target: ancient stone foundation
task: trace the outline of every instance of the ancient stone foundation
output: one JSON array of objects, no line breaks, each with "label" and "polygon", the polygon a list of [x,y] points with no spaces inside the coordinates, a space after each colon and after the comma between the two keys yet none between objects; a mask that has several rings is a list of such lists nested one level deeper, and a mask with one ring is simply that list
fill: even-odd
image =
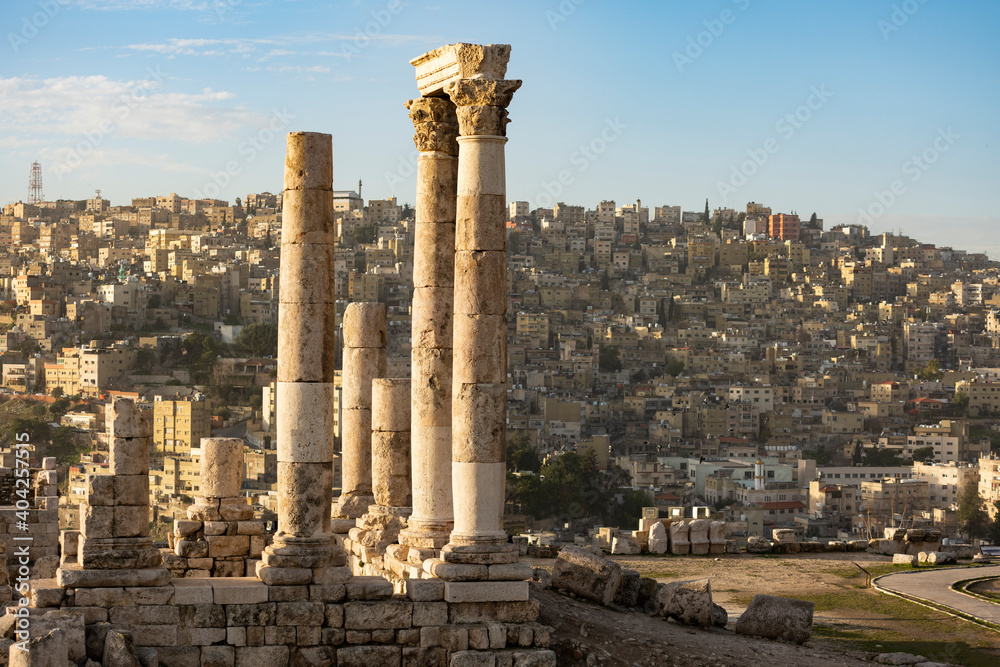
[{"label": "ancient stone foundation", "polygon": [[253,575],[265,545],[263,521],[254,518],[253,512],[241,495],[244,455],[242,438],[202,438],[201,443],[201,471],[200,484],[201,494],[187,511],[187,520],[175,520],[172,538],[174,553],[163,558],[173,577],[239,577]]}]

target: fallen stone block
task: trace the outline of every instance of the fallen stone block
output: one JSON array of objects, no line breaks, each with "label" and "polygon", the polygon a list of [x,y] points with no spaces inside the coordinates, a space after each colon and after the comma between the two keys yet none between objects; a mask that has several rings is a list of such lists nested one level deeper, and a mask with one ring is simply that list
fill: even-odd
[{"label": "fallen stone block", "polygon": [[802,644],[810,639],[815,603],[761,594],[756,594],[747,609],[736,623],[735,631],[739,634],[791,641]]},{"label": "fallen stone block", "polygon": [[131,633],[109,630],[106,635],[102,667],[141,667],[141,663],[135,648]]},{"label": "fallen stone block", "polygon": [[935,565],[954,564],[958,562],[955,554],[951,552],[929,552],[927,555],[927,565]]},{"label": "fallen stone block", "polygon": [[686,555],[690,552],[689,529],[689,525],[685,522],[677,521],[670,524],[669,535],[670,533],[670,552],[675,555]]},{"label": "fallen stone block", "polygon": [[746,552],[752,554],[756,554],[771,553],[773,550],[773,546],[771,542],[765,538],[758,536],[752,536],[747,540]]},{"label": "fallen stone block", "polygon": [[612,545],[612,554],[617,555],[635,555],[641,553],[641,546],[638,541],[632,535],[619,534],[614,539]]},{"label": "fallen stone block", "polygon": [[618,563],[592,553],[578,547],[566,547],[560,551],[553,568],[552,577],[552,586],[573,593],[583,598],[595,601],[604,605],[610,605],[620,585],[622,574],[622,568]]},{"label": "fallen stone block", "polygon": [[650,553],[657,554],[664,554],[668,551],[669,541],[667,530],[661,521],[657,520],[649,530],[648,537],[648,549]]},{"label": "fallen stone block", "polygon": [[914,554],[913,555],[907,554],[893,554],[893,564],[897,565],[918,566],[918,555]]},{"label": "fallen stone block", "polygon": [[713,608],[712,623],[715,627],[725,627],[728,622],[728,612],[720,605],[713,603],[712,608]]},{"label": "fallen stone block", "polygon": [[60,629],[54,629],[43,635],[31,638],[27,641],[27,652],[13,643],[8,650],[9,660],[9,667],[66,667],[69,661],[67,644],[64,632]]},{"label": "fallen stone block", "polygon": [[673,618],[681,624],[703,627],[710,627],[713,622],[713,606],[711,594],[710,579],[694,580],[658,584],[656,600],[657,613],[666,618]]}]

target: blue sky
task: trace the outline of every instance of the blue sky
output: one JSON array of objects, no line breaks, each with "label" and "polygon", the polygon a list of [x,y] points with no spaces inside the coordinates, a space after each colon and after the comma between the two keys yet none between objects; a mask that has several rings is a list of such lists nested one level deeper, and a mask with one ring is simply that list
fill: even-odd
[{"label": "blue sky", "polygon": [[891,228],[934,243],[1000,254],[995,199],[1000,143],[1000,3],[968,0],[846,0],[819,2],[744,0],[609,2],[587,0],[490,2],[412,1],[328,2],[305,0],[12,0],[0,4],[0,203],[24,199],[31,161],[43,162],[46,197],[84,198],[100,187],[113,203],[170,191],[227,200],[281,187],[285,131],[323,131],[335,135],[335,188],[347,189],[364,179],[364,196],[414,200],[412,127],[402,103],[417,94],[410,58],[448,42],[511,43],[510,77],[524,80],[510,107],[507,153],[508,199],[527,199],[535,206],[559,200],[593,207],[601,199],[702,209],[704,201],[741,208],[749,201],[764,202],[777,211],[819,214],[828,223],[864,221],[876,232]]}]

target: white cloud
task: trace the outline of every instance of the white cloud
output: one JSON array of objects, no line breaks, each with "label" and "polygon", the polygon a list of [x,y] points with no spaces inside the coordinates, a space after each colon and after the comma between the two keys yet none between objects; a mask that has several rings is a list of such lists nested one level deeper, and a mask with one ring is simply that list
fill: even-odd
[{"label": "white cloud", "polygon": [[214,39],[198,39],[170,38],[162,42],[149,42],[128,44],[121,48],[128,52],[156,54],[170,58],[178,56],[195,56],[204,57],[255,56],[262,60],[275,57],[308,57],[321,56],[348,57],[344,51],[324,50],[313,52],[297,49],[302,46],[316,44],[341,44],[356,48],[355,39],[363,39],[365,44],[375,42],[391,47],[413,43],[434,42],[438,39],[415,35],[395,34],[362,35],[359,28],[358,34],[349,34],[310,32],[276,36],[264,39],[236,38]]},{"label": "white cloud", "polygon": [[11,141],[11,137],[28,138],[37,137],[64,142],[111,135],[144,139],[165,139],[188,143],[205,143],[228,139],[244,127],[265,125],[268,116],[231,103],[235,94],[207,88],[198,93],[167,92],[162,89],[163,73],[150,69],[147,78],[129,81],[112,80],[104,76],[60,77],[46,79],[0,78],[0,141]]}]

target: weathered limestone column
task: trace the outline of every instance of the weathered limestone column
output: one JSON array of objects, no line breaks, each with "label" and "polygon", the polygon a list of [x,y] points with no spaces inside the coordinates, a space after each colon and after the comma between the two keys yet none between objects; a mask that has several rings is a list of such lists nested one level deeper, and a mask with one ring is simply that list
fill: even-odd
[{"label": "weathered limestone column", "polygon": [[415,128],[414,142],[420,154],[418,159],[413,281],[411,355],[412,400],[411,455],[413,478],[412,500],[413,512],[407,529],[400,534],[398,542],[411,548],[410,560],[418,565],[425,559],[435,556],[449,538],[454,522],[451,473],[451,403],[456,187],[458,163],[458,123],[454,104],[445,98],[419,98],[406,103]]},{"label": "weathered limestone column", "polygon": [[344,552],[333,541],[330,524],[333,478],[333,436],[335,331],[334,252],[335,229],[332,192],[332,138],[329,134],[299,132],[289,133],[285,167],[280,278],[277,403],[278,465],[278,531],[273,544],[266,549],[257,573],[265,583],[285,584],[324,583],[349,576]]},{"label": "weathered limestone column", "polygon": [[334,512],[333,529],[339,533],[347,533],[375,501],[372,489],[372,380],[385,376],[387,363],[387,318],[385,305],[378,303],[351,303],[346,308],[343,319],[343,335],[344,339],[342,392],[343,402],[342,419],[341,494]]},{"label": "weathered limestone column", "polygon": [[116,397],[108,407],[106,420],[110,436],[110,475],[87,475],[87,500],[80,503],[81,527],[76,557],[65,556],[57,574],[57,583],[64,587],[164,586],[171,576],[163,566],[159,550],[153,547],[149,531],[149,451],[152,432],[150,425],[133,401]]},{"label": "weathered limestone column", "polygon": [[[352,551],[364,564],[363,571],[357,574],[376,575],[392,570],[401,580],[405,558],[400,558],[397,541],[400,531],[406,527],[411,510],[410,439],[410,379],[374,379],[372,383],[372,441],[371,446],[372,486],[375,502],[357,522],[345,544],[350,544]],[[387,550],[397,546],[392,559],[388,558]],[[397,560],[390,568],[389,560]]]},{"label": "weathered limestone column", "polygon": [[504,151],[508,104],[521,81],[486,78],[459,79],[446,85],[444,90],[456,104],[460,126],[455,268],[455,306],[452,411],[453,484],[455,523],[449,544],[442,550],[445,562],[481,564],[514,563],[517,559],[516,547],[508,543],[503,521],[505,479],[506,413],[506,333],[507,329],[505,168]]}]

